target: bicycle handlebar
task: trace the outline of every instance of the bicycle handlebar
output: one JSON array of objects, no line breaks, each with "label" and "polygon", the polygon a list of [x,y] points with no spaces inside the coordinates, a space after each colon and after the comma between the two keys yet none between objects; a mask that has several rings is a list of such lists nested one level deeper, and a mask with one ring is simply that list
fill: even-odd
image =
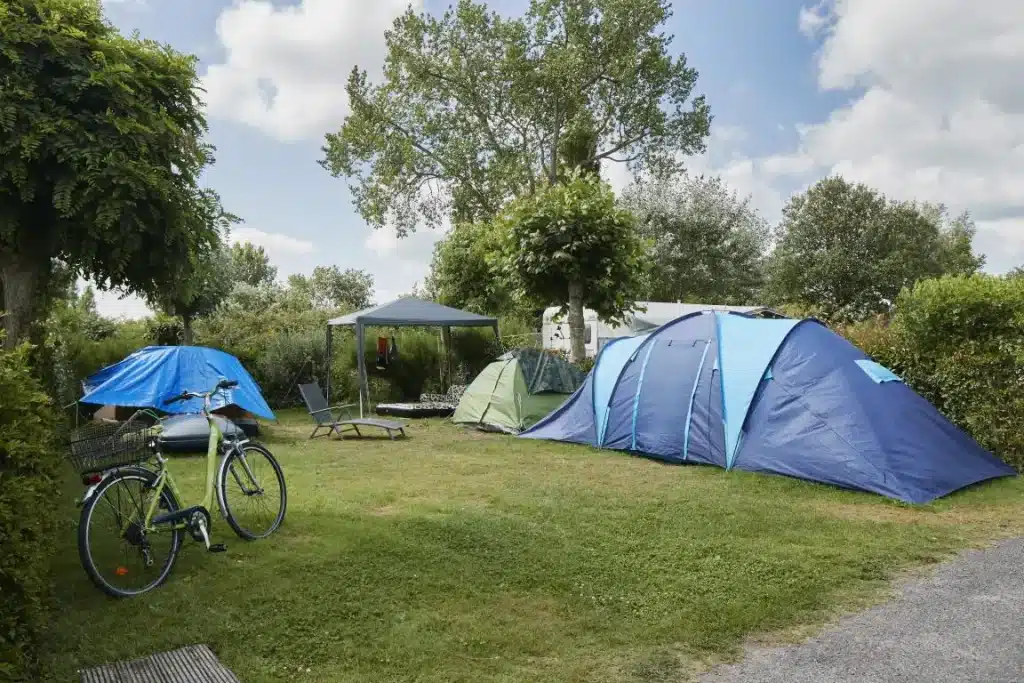
[{"label": "bicycle handlebar", "polygon": [[238,381],[223,379],[210,391],[198,393],[196,392],[184,391],[180,394],[164,401],[164,405],[169,405],[177,402],[194,398],[207,398],[222,390],[233,388],[238,386]]}]

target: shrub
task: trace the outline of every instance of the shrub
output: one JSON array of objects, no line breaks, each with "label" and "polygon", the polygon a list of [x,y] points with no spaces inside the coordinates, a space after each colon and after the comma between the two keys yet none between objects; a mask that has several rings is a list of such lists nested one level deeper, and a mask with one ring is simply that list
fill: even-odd
[{"label": "shrub", "polygon": [[897,373],[913,388],[930,401],[952,421],[970,433],[979,443],[1019,469],[1024,468],[1024,281],[983,275],[949,277],[922,281],[899,296],[892,320],[877,319],[845,329],[843,333],[867,353]]},{"label": "shrub", "polygon": [[[388,401],[416,401],[424,391],[436,391],[440,384],[442,354],[438,330],[403,328],[393,333],[383,330],[367,330],[366,339],[365,358],[368,375],[382,381],[377,392],[371,392],[371,402]],[[377,369],[377,337],[386,337],[390,340],[393,336],[398,349],[397,358],[382,369]],[[350,362],[355,367],[354,347],[352,351]],[[379,391],[385,387],[384,393]]]},{"label": "shrub", "polygon": [[28,369],[28,346],[23,346],[14,351],[0,351],[0,549],[0,680],[15,681],[36,680],[37,654],[40,638],[45,627],[51,592],[50,563],[57,542],[56,535],[58,507],[53,503],[60,494],[58,479],[59,455],[53,429],[56,423],[49,400],[39,382],[33,378]]},{"label": "shrub", "polygon": [[148,344],[160,346],[173,346],[181,344],[184,339],[184,325],[179,318],[159,313],[153,317],[146,320]]},{"label": "shrub", "polygon": [[[316,378],[323,386],[326,373],[326,323],[330,314],[319,311],[294,311],[279,306],[263,310],[226,310],[196,323],[195,344],[220,349],[237,357],[259,385],[266,400],[273,408],[284,408],[302,404],[296,385]],[[335,332],[335,353],[344,336]],[[343,368],[334,367],[333,374],[338,377]]]},{"label": "shrub", "polygon": [[66,306],[55,309],[47,322],[44,344],[36,351],[35,371],[59,406],[69,405],[81,397],[81,380],[106,366],[119,361],[129,354],[148,343],[149,326],[142,322],[116,322],[105,319],[92,312]]},{"label": "shrub", "polygon": [[260,386],[265,398],[275,406],[282,408],[302,404],[297,388],[298,384],[316,380],[323,384],[326,371],[326,331],[299,330],[294,332],[276,332],[265,336],[263,349],[258,355],[245,365]]},{"label": "shrub", "polygon": [[585,357],[574,364],[585,374],[589,373],[593,368],[597,358]]}]

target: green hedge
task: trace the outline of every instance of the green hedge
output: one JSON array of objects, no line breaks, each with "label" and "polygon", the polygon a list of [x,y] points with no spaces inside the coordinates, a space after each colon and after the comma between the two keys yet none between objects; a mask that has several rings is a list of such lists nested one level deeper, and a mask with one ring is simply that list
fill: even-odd
[{"label": "green hedge", "polygon": [[47,621],[51,592],[50,561],[60,545],[56,540],[57,516],[62,507],[55,503],[61,494],[58,478],[60,459],[54,429],[57,422],[48,398],[39,382],[28,371],[28,347],[24,346],[13,352],[0,350],[0,681],[37,680],[38,646]]},{"label": "green hedge", "polygon": [[984,275],[923,280],[898,298],[891,320],[878,319],[842,330],[850,339],[877,360],[890,368],[984,446],[1020,470],[1024,468],[1024,280]]}]

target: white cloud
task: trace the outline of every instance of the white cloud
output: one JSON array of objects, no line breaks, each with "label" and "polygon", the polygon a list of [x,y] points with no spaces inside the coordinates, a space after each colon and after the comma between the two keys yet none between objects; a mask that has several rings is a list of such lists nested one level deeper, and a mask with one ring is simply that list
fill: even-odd
[{"label": "white cloud", "polygon": [[798,27],[801,33],[808,37],[812,37],[816,35],[825,27],[828,22],[827,14],[825,12],[827,0],[824,1],[812,7],[801,7],[798,17]]},{"label": "white cloud", "polygon": [[397,250],[401,241],[397,236],[396,232],[391,228],[386,226],[382,228],[372,229],[364,244],[371,251],[379,255],[387,255]]},{"label": "white cloud", "polygon": [[447,225],[440,229],[434,230],[422,229],[401,238],[397,237],[395,231],[389,226],[371,230],[364,242],[364,246],[376,256],[382,267],[373,269],[377,302],[387,301],[411,290],[414,284],[422,284],[429,272],[435,244],[443,238],[449,229]]},{"label": "white cloud", "polygon": [[[409,0],[303,0],[296,6],[278,7],[265,0],[238,0],[221,13],[217,22],[217,36],[226,53],[225,62],[209,66],[204,78],[208,111],[211,116],[245,123],[279,139],[289,141],[320,136],[339,127],[349,109],[345,85],[351,69],[356,65],[367,70],[373,80],[377,76],[385,55],[384,32],[409,4]],[[413,7],[422,7],[422,1],[414,0]]]},{"label": "white cloud", "polygon": [[799,14],[799,25],[804,32],[825,37],[817,57],[818,85],[825,90],[854,90],[858,93],[850,103],[833,111],[824,121],[801,128],[798,150],[762,160],[760,166],[768,176],[803,176],[835,172],[877,188],[893,197],[943,202],[956,212],[968,208],[978,220],[977,248],[988,255],[988,269],[998,272],[1019,264],[1024,256],[1024,92],[1019,85],[1019,75],[1024,69],[1024,4],[1017,0],[900,0],[828,0]]},{"label": "white cloud", "polygon": [[256,246],[261,246],[266,250],[273,261],[275,256],[311,254],[315,248],[311,242],[294,238],[280,233],[270,233],[244,226],[232,229],[229,242],[234,243],[250,243]]}]

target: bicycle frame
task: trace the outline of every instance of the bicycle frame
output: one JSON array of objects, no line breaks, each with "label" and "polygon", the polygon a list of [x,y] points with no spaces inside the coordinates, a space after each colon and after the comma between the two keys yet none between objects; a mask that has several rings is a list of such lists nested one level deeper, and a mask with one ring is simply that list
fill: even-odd
[{"label": "bicycle frame", "polygon": [[[199,504],[209,512],[213,510],[215,491],[215,485],[217,481],[217,463],[218,447],[222,434],[208,411],[210,400],[207,395],[203,413],[210,427],[206,457],[207,463],[206,484],[204,497]],[[156,484],[153,498],[149,505],[144,521],[144,526],[147,532],[155,531],[152,524],[161,496],[165,486],[169,487],[177,500],[184,505],[182,497],[166,464],[167,460],[162,455],[158,455],[161,465]],[[186,524],[182,522],[171,527],[175,529],[184,528]]]}]

